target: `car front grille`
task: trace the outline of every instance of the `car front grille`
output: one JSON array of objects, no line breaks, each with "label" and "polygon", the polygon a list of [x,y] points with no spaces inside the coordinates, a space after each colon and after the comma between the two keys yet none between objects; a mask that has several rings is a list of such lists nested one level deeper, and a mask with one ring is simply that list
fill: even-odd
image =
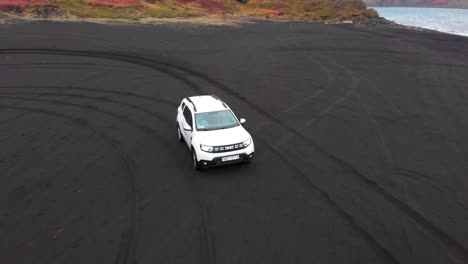
[{"label": "car front grille", "polygon": [[213,153],[219,153],[233,151],[243,149],[246,147],[242,144],[244,143],[237,143],[235,144],[220,146],[214,146],[213,149]]}]

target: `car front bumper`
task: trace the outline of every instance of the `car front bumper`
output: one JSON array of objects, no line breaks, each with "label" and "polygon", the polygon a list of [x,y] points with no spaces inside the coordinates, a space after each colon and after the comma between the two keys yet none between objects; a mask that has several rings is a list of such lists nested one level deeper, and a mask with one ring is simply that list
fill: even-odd
[{"label": "car front bumper", "polygon": [[[200,150],[197,154],[199,161],[201,166],[206,167],[213,167],[243,162],[247,162],[253,159],[254,155],[254,146],[253,142],[248,147],[240,150],[228,152],[218,153],[211,153],[205,152]],[[225,157],[236,156],[234,155],[239,155],[239,159],[228,161],[222,161],[222,158]]]}]

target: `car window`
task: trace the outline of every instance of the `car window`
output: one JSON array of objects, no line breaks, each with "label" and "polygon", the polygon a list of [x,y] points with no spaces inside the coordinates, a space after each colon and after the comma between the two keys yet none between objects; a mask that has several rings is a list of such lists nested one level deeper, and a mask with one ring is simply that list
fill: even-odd
[{"label": "car window", "polygon": [[197,130],[203,131],[212,130],[222,129],[234,127],[239,125],[239,124],[233,113],[229,110],[220,110],[222,111],[217,111],[202,113],[196,113],[195,116],[196,126]]},{"label": "car window", "polygon": [[183,111],[185,107],[186,106],[184,102],[182,102],[181,107],[182,112]]},{"label": "car window", "polygon": [[184,117],[188,125],[193,126],[192,119],[192,115],[190,109],[187,107],[186,106],[183,112]]}]

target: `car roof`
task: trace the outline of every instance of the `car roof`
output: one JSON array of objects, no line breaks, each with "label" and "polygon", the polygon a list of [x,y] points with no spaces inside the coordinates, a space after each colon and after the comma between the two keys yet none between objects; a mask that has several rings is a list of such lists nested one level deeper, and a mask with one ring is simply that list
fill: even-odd
[{"label": "car roof", "polygon": [[191,108],[196,112],[208,112],[229,109],[229,107],[221,100],[217,97],[213,95],[203,95],[199,96],[192,96],[187,98],[188,102],[189,101],[188,105],[189,105],[193,104]]}]

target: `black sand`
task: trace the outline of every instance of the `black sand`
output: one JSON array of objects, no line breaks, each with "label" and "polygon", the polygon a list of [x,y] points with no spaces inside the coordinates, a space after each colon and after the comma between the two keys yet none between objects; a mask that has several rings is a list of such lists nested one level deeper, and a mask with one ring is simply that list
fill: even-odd
[{"label": "black sand", "polygon": [[[0,264],[39,263],[331,263],[468,263],[468,38],[402,29],[378,29],[360,25],[335,25],[265,22],[246,24],[240,28],[180,26],[114,26],[83,23],[34,23],[0,25]],[[175,130],[176,107],[183,96],[212,93],[224,99],[240,116],[248,119],[246,127],[254,136],[257,153],[254,163],[194,172],[188,149],[177,141]]]}]

